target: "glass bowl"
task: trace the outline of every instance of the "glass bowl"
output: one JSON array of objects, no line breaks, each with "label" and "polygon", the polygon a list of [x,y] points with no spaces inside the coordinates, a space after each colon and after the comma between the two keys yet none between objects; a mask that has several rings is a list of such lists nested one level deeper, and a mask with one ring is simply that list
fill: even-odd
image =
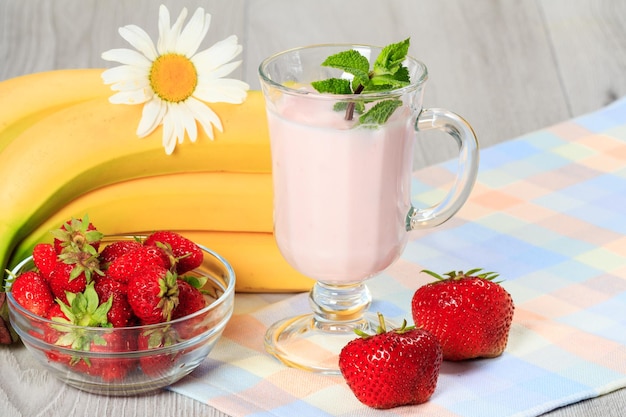
[{"label": "glass bowl", "polygon": [[[193,275],[205,277],[207,281],[203,288],[208,306],[192,314],[168,322],[150,325],[117,328],[83,327],[60,323],[37,316],[19,305],[9,290],[6,297],[12,325],[26,347],[43,367],[56,377],[69,385],[84,391],[106,395],[126,396],[146,393],[171,385],[193,371],[208,355],[220,337],[233,312],[235,287],[235,274],[229,263],[214,251],[200,245],[204,253],[204,262],[198,269],[184,275]],[[79,334],[90,340],[114,341],[96,350],[82,351],[54,344],[60,334]],[[16,275],[35,268],[31,256],[18,264],[11,272]],[[147,348],[145,343],[138,342],[141,337],[143,341],[151,337],[165,343],[149,344],[152,348]],[[128,237],[106,237],[103,243],[124,239],[132,239]]]}]

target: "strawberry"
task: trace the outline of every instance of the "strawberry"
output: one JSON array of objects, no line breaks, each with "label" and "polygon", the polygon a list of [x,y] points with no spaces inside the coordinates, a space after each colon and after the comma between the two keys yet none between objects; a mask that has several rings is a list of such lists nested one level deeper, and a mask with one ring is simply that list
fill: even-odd
[{"label": "strawberry", "polygon": [[142,324],[153,324],[170,320],[174,309],[178,304],[178,294],[177,275],[160,265],[148,265],[142,269],[129,279],[127,289],[127,296],[134,313],[138,318]]},{"label": "strawberry", "polygon": [[[154,349],[164,348],[175,344],[179,341],[176,332],[169,328],[167,329],[159,329],[145,330],[139,336],[137,342],[137,349],[140,351],[148,351]],[[180,353],[165,353],[155,354],[151,353],[140,357],[139,362],[144,373],[156,377],[162,377],[171,369],[175,366],[175,362],[180,355]]]},{"label": "strawberry", "polygon": [[[46,318],[50,320],[65,323],[69,323],[69,319],[62,310],[61,305],[55,302],[52,307],[48,312]],[[47,326],[43,327],[43,339],[48,343],[54,345],[59,339],[63,333],[51,326]],[[54,350],[49,349],[44,352],[50,361],[69,363],[72,359],[70,355],[62,354]]]},{"label": "strawberry", "polygon": [[98,256],[90,251],[67,250],[58,255],[58,259],[53,270],[48,278],[49,283],[53,293],[57,297],[66,303],[66,292],[70,292],[75,293],[84,291],[86,285],[90,283],[96,275],[104,275],[104,273],[100,270]]},{"label": "strawberry", "polygon": [[39,243],[34,246],[32,255],[33,257],[33,262],[44,278],[48,278],[55,266],[57,261],[57,253],[53,245],[48,243]]},{"label": "strawberry", "polygon": [[87,275],[73,264],[69,264],[64,262],[58,261],[48,279],[50,287],[54,296],[64,302],[67,302],[67,292],[74,293],[78,293],[84,291],[87,285]]},{"label": "strawberry", "polygon": [[108,276],[121,282],[126,283],[141,270],[152,265],[157,265],[165,269],[169,269],[171,265],[169,258],[161,248],[155,247],[149,247],[141,245],[139,247],[121,255],[110,263],[107,269]]},{"label": "strawberry", "polygon": [[49,310],[47,314],[46,318],[50,320],[57,320],[54,318],[59,318],[66,321],[69,320],[68,318],[63,311],[60,304],[59,304],[55,302],[54,304]]},{"label": "strawberry", "polygon": [[53,244],[57,254],[69,251],[78,251],[87,252],[92,254],[96,254],[101,240],[103,236],[89,220],[86,214],[82,219],[77,219],[73,218],[69,220],[58,229],[51,231],[54,238]]},{"label": "strawberry", "polygon": [[[85,291],[75,293],[67,292],[67,303],[57,299],[59,307],[51,309],[48,317],[54,321],[65,325],[99,327],[111,327],[107,317],[112,301],[100,302],[93,283],[86,285]],[[93,340],[84,333],[72,326],[46,326],[45,340],[51,344],[74,349],[80,351],[89,350]],[[80,359],[80,354],[69,355],[50,350],[46,354],[50,360],[68,364],[74,366]]]},{"label": "strawberry", "polygon": [[126,284],[108,277],[104,277],[96,280],[94,287],[101,303],[106,301],[111,298],[112,302],[111,307],[107,314],[108,320],[114,327],[126,327],[132,324],[134,316],[132,309],[128,301],[126,293],[127,289]]},{"label": "strawberry", "polygon": [[183,317],[193,313],[205,307],[206,306],[206,302],[201,291],[188,282],[183,279],[178,279],[177,283],[179,292],[178,296],[179,302],[177,307],[173,310],[172,319],[175,319]]},{"label": "strawberry", "polygon": [[[112,302],[112,298],[100,302],[94,283],[90,283],[86,287],[84,291],[75,293],[67,292],[67,303],[60,300],[56,300],[65,316],[67,320],[64,321],[77,326],[102,327],[112,327],[108,320],[108,313],[111,307]],[[56,321],[64,322],[62,319]]]},{"label": "strawberry", "polygon": [[[123,380],[129,371],[135,366],[136,362],[135,358],[112,358],[114,357],[102,358],[96,357],[89,360],[86,368],[83,368],[86,374],[98,377],[106,382],[110,382]],[[117,352],[127,352],[136,350],[135,344],[131,344],[119,333],[104,333],[102,337],[91,341],[88,350],[95,353],[100,352],[106,353]]]},{"label": "strawberry", "polygon": [[439,339],[443,349],[444,360],[456,361],[482,357],[495,357],[500,355],[506,347],[514,310],[514,303],[509,293],[498,283],[493,281],[498,275],[492,272],[480,273],[481,269],[475,269],[465,272],[448,272],[445,278],[429,271],[423,271],[435,277],[437,281],[424,285],[415,292],[412,299],[412,313],[415,325],[430,331]]},{"label": "strawberry", "polygon": [[156,246],[164,248],[175,260],[175,270],[179,275],[192,270],[201,265],[203,260],[203,251],[197,244],[178,233],[171,231],[157,231],[148,236],[144,242],[145,246]]},{"label": "strawberry", "polygon": [[406,321],[401,328],[386,331],[384,320],[379,312],[380,325],[375,335],[361,334],[361,338],[354,339],[342,348],[339,357],[339,369],[347,384],[359,401],[372,408],[386,409],[404,405],[425,403],[435,391],[442,361],[442,353],[440,344],[434,336],[426,330],[406,326]]},{"label": "strawberry", "polygon": [[120,241],[116,241],[106,246],[100,253],[100,263],[103,270],[106,270],[110,264],[112,262],[117,258],[125,254],[126,253],[141,247],[143,245],[139,242],[134,240],[124,240]]},{"label": "strawberry", "polygon": [[33,313],[42,317],[46,317],[50,309],[55,304],[53,295],[47,282],[39,272],[33,271],[27,271],[16,277],[11,286],[11,292],[16,301],[23,307]]}]

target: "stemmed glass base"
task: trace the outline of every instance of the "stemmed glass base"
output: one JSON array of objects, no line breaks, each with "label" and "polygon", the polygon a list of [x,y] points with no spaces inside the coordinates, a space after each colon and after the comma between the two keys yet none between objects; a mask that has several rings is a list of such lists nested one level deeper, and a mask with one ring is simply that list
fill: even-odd
[{"label": "stemmed glass base", "polygon": [[353,284],[339,285],[317,282],[311,291],[309,297],[312,313],[284,319],[269,327],[265,336],[266,350],[288,366],[314,372],[329,374],[339,374],[338,361],[339,352],[350,341],[356,338],[355,329],[374,334],[379,322],[376,314],[368,313],[367,310],[371,303],[371,295],[366,285],[362,282]]}]

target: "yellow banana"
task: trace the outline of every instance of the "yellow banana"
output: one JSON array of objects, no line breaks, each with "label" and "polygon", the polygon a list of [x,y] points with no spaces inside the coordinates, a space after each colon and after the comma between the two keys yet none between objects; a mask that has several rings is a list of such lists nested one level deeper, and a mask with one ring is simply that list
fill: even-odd
[{"label": "yellow banana", "polygon": [[[236,272],[236,292],[295,292],[308,291],[312,286],[314,281],[298,272],[285,261],[278,248],[272,233],[264,232],[247,232],[195,230],[173,230],[186,237],[215,251],[226,259]],[[152,230],[129,229],[118,233],[122,235],[135,236],[148,235]],[[51,242],[53,237],[49,234],[41,237],[40,242]],[[108,232],[102,228],[102,232]]]},{"label": "yellow banana", "polygon": [[236,290],[240,292],[292,292],[309,291],[315,281],[303,275],[290,266],[281,254],[272,233],[220,232],[198,230],[178,231],[178,232],[196,242],[214,250],[228,260],[236,274]]},{"label": "yellow banana", "polygon": [[21,132],[38,120],[60,110],[68,105],[108,94],[110,94],[110,90],[100,81],[101,70],[59,70],[59,71],[35,73],[14,78],[0,82],[0,135],[0,151]]},{"label": "yellow banana", "polygon": [[8,265],[12,266],[31,253],[35,244],[48,239],[51,231],[73,217],[80,218],[87,214],[100,231],[107,234],[122,234],[132,230],[203,230],[271,233],[273,229],[272,211],[273,207],[271,174],[255,173],[198,172],[194,173],[179,173],[128,180],[102,187],[82,195],[51,215],[38,227],[20,242]]},{"label": "yellow banana", "polygon": [[210,141],[203,131],[199,135],[197,144],[185,143],[177,147],[173,155],[167,156],[161,144],[161,128],[142,140],[137,138],[135,131],[141,117],[141,106],[112,105],[107,100],[108,91],[98,98],[72,105],[39,120],[8,143],[0,154],[0,202],[3,208],[0,214],[0,267],[4,271],[9,256],[16,244],[50,216],[70,201],[87,192],[105,185],[129,179],[179,172],[223,171],[270,173],[271,163],[264,104],[260,91],[250,92],[245,102],[241,105],[223,104],[211,104],[212,109],[220,116],[225,133],[215,132],[215,141]]}]

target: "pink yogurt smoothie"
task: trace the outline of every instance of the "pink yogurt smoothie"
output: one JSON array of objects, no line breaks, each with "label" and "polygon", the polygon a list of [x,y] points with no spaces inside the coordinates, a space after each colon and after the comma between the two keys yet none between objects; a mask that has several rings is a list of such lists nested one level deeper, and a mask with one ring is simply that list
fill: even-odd
[{"label": "pink yogurt smoothie", "polygon": [[343,113],[334,111],[330,102],[287,96],[273,109],[267,108],[271,140],[274,186],[274,226],[277,243],[285,259],[300,272],[319,281],[332,284],[347,284],[361,281],[382,271],[398,258],[405,247],[408,237],[405,220],[410,206],[410,182],[414,135],[413,120],[407,107],[398,108],[388,122],[380,128],[354,127],[343,119]]}]

